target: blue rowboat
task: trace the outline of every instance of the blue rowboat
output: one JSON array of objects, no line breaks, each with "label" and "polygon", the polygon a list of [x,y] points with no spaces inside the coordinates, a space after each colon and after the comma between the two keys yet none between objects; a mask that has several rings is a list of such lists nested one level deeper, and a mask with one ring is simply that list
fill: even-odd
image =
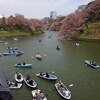
[{"label": "blue rowboat", "polygon": [[40,72],[39,74],[36,74],[36,76],[49,80],[57,80],[57,77],[55,75],[49,74],[48,73],[48,78],[44,72],[41,76]]},{"label": "blue rowboat", "polygon": [[24,64],[26,65],[20,64],[15,64],[15,67],[20,68],[32,68],[32,64]]},{"label": "blue rowboat", "polygon": [[6,56],[15,55],[15,53],[13,52],[4,52],[3,55]]}]

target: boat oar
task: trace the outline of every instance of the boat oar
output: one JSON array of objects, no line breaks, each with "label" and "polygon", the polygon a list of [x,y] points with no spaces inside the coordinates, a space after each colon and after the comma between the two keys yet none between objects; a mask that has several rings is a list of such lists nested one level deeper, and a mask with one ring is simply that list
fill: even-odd
[{"label": "boat oar", "polygon": [[72,87],[73,85],[74,84],[70,84],[69,87]]}]

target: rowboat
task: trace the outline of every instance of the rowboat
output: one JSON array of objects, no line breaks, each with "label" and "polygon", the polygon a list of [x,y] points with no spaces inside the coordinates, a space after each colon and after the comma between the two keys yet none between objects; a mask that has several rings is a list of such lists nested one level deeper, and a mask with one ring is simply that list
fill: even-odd
[{"label": "rowboat", "polygon": [[31,91],[33,99],[31,100],[47,100],[47,99],[40,89],[36,89],[36,90]]},{"label": "rowboat", "polygon": [[18,39],[18,37],[14,37],[13,40],[17,41]]},{"label": "rowboat", "polygon": [[4,52],[3,54],[4,56],[8,56],[15,55],[15,53],[13,52]]},{"label": "rowboat", "polygon": [[23,75],[21,73],[17,72],[15,75],[15,79],[16,81],[21,83],[22,81],[23,83],[24,78],[23,80]]},{"label": "rowboat", "polygon": [[20,56],[24,54],[24,52],[22,51],[18,51],[20,52],[16,52],[15,56],[16,54],[16,56]]},{"label": "rowboat", "polygon": [[76,42],[76,46],[79,46],[81,44],[77,43]]},{"label": "rowboat", "polygon": [[28,82],[28,81],[30,81],[25,78],[24,77],[24,81],[28,87],[35,88],[36,88],[37,84],[32,78],[32,82],[33,81],[31,86]]},{"label": "rowboat", "polygon": [[38,53],[37,55],[36,53],[36,58],[38,59],[42,59],[42,56]]},{"label": "rowboat", "polygon": [[26,65],[20,64],[15,64],[15,67],[20,68],[32,68],[32,64],[24,64]]},{"label": "rowboat", "polygon": [[41,73],[37,74],[36,75],[36,76],[49,80],[57,80],[57,77],[54,75],[50,74],[49,73],[47,77],[45,72],[44,74],[43,71],[41,75]]},{"label": "rowboat", "polygon": [[60,47],[57,45],[56,49],[59,50],[60,50]]},{"label": "rowboat", "polygon": [[22,87],[22,83],[17,83],[17,86],[14,85],[14,82],[9,82],[9,88],[12,89],[18,89]]},{"label": "rowboat", "polygon": [[19,48],[17,47],[8,47],[7,50],[17,50]]},{"label": "rowboat", "polygon": [[63,83],[59,83],[59,82],[55,84],[56,89],[60,95],[61,96],[65,99],[69,100],[71,97],[71,93],[66,87]]},{"label": "rowboat", "polygon": [[85,60],[85,64],[86,64],[91,67],[95,68],[99,68],[100,66],[95,64],[96,63],[91,63],[91,61],[89,60]]}]

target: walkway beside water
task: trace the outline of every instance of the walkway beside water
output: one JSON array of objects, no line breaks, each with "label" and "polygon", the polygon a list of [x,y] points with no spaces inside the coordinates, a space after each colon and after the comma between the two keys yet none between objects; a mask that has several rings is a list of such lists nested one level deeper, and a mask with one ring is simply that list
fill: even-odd
[{"label": "walkway beside water", "polygon": [[5,80],[3,73],[0,72],[0,100],[9,100],[10,98],[10,90],[6,82],[6,78]]}]

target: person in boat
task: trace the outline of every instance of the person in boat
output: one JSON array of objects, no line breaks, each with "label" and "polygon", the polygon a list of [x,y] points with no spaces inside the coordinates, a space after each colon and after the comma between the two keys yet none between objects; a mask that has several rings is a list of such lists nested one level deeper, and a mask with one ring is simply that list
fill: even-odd
[{"label": "person in boat", "polygon": [[39,56],[40,56],[40,53],[35,54]]},{"label": "person in boat", "polygon": [[90,60],[90,64],[96,66],[96,62],[92,60]]},{"label": "person in boat", "polygon": [[29,80],[31,78],[30,75],[27,75],[26,80]]},{"label": "person in boat", "polygon": [[60,91],[63,86],[61,80],[58,82],[58,89],[60,89]]},{"label": "person in boat", "polygon": [[33,98],[37,100],[43,100],[44,97],[41,93],[43,92],[41,91],[37,92],[36,92],[34,97]]},{"label": "person in boat", "polygon": [[26,64],[23,60],[23,65],[25,65]]},{"label": "person in boat", "polygon": [[22,53],[22,51],[18,51],[18,54],[21,55]]},{"label": "person in boat", "polygon": [[10,48],[10,46],[8,46],[8,51]]},{"label": "person in boat", "polygon": [[33,99],[40,100],[40,98],[39,93],[36,92],[34,97],[33,98]]},{"label": "person in boat", "polygon": [[33,80],[30,78],[28,82],[28,84],[33,85]]},{"label": "person in boat", "polygon": [[61,81],[59,81],[58,84],[58,90],[60,90],[60,92],[64,97],[66,95],[65,91],[66,91],[64,87],[65,86],[63,86]]},{"label": "person in boat", "polygon": [[62,84],[61,80],[60,79],[58,83],[61,84]]},{"label": "person in boat", "polygon": [[45,76],[46,77],[47,77],[48,79],[49,75],[46,71]]},{"label": "person in boat", "polygon": [[40,76],[43,76],[43,72],[39,72]]},{"label": "person in boat", "polygon": [[19,61],[18,60],[17,65],[21,65],[21,62]]},{"label": "person in boat", "polygon": [[90,64],[93,64],[93,60],[90,60]]},{"label": "person in boat", "polygon": [[7,79],[6,82],[8,86],[10,83]]},{"label": "person in boat", "polygon": [[18,51],[18,55],[19,54],[22,52]]},{"label": "person in boat", "polygon": [[7,85],[9,86],[13,85],[12,84],[10,81],[6,80]]},{"label": "person in boat", "polygon": [[8,46],[8,52],[11,53],[10,48],[12,47]]},{"label": "person in boat", "polygon": [[13,53],[15,53],[15,50],[13,50]]},{"label": "person in boat", "polygon": [[44,76],[45,75],[46,77],[46,73],[42,72],[38,73],[41,75],[39,76]]},{"label": "person in boat", "polygon": [[92,65],[96,66],[96,62],[94,61]]},{"label": "person in boat", "polygon": [[18,84],[15,80],[14,82],[14,86],[16,86],[17,88]]},{"label": "person in boat", "polygon": [[17,70],[16,75],[17,73],[17,79],[21,79],[21,76]]},{"label": "person in boat", "polygon": [[56,49],[59,50],[60,50],[60,47],[57,45]]}]

